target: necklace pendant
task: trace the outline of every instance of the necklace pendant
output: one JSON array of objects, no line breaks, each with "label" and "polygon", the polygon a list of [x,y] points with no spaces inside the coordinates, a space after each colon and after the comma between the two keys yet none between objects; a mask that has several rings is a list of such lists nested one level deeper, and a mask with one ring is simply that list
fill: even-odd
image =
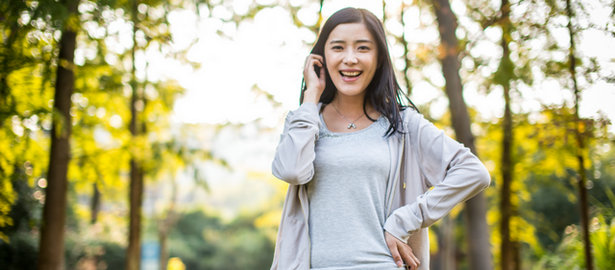
[{"label": "necklace pendant", "polygon": [[349,123],[349,126],[348,124],[347,129],[352,129],[350,128],[355,129],[356,129],[356,125],[353,123]]}]

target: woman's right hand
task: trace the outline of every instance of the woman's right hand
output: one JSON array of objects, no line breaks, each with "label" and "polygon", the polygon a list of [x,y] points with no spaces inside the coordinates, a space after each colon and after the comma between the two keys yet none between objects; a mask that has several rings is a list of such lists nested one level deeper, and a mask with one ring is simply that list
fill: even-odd
[{"label": "woman's right hand", "polygon": [[[304,79],[306,85],[306,89],[304,93],[304,102],[311,102],[317,104],[319,101],[321,95],[325,88],[325,71],[324,60],[322,56],[314,54],[310,54],[307,58],[305,64],[303,73]],[[318,66],[320,69],[318,76],[316,72],[314,66]]]}]

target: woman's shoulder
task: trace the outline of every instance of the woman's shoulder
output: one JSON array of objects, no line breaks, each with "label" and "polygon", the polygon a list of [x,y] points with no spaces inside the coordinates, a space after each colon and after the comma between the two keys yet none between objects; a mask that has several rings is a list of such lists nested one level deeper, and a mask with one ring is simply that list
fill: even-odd
[{"label": "woman's shoulder", "polygon": [[407,127],[412,123],[413,123],[422,118],[424,117],[418,112],[418,110],[413,107],[411,107],[405,106],[400,109],[400,113],[403,125]]}]

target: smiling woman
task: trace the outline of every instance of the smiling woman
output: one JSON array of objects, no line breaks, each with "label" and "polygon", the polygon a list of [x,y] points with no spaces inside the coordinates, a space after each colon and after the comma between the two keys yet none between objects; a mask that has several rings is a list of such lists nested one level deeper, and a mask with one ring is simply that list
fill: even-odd
[{"label": "smiling woman", "polygon": [[325,55],[327,71],[335,85],[338,85],[337,92],[340,96],[354,96],[361,95],[367,87],[374,75],[376,69],[377,55],[377,48],[372,36],[363,23],[350,23],[348,24],[341,24],[332,31],[326,43]]},{"label": "smiling woman", "polygon": [[372,13],[363,9],[347,8],[334,13],[324,25],[316,43],[304,66],[301,106],[288,114],[272,166],[273,175],[290,184],[282,215],[272,269],[396,269],[403,266],[409,269],[429,269],[429,248],[427,227],[445,215],[457,204],[470,198],[488,186],[490,180],[486,168],[467,148],[450,138],[421,116],[414,106],[400,90],[391,63],[382,23]]},{"label": "smiling woman", "polygon": [[[334,131],[341,130],[336,127],[364,127],[375,121],[380,114],[389,120],[388,135],[399,130],[399,105],[407,101],[414,107],[407,97],[400,92],[388,51],[385,32],[379,19],[370,12],[363,9],[347,8],[339,11],[330,17],[323,27],[319,37],[313,48],[304,68],[304,83],[301,98],[302,103],[305,95],[312,102],[332,103],[334,111],[339,117],[328,117],[334,114],[328,106],[323,106],[323,115]],[[324,78],[318,77],[324,84],[324,90],[320,92],[310,88],[309,79],[314,80],[315,72],[310,72],[312,66],[322,67],[326,66]],[[345,124],[337,118],[357,119],[357,123],[350,121]],[[349,104],[362,105],[354,108],[340,108]]]}]

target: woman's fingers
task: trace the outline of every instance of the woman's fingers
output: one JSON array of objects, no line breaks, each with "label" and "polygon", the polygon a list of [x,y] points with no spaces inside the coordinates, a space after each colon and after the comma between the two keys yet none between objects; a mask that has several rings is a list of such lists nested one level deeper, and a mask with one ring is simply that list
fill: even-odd
[{"label": "woman's fingers", "polygon": [[417,269],[420,264],[418,258],[413,254],[412,249],[408,246],[402,243],[399,244],[402,245],[398,247],[401,256],[408,267],[408,268],[413,270]]},{"label": "woman's fingers", "polygon": [[323,67],[323,60],[322,56],[314,54],[310,54],[306,59],[305,65],[304,67],[304,71],[312,71],[314,70],[314,66],[317,66],[321,68]]},{"label": "woman's fingers", "polygon": [[[326,84],[325,79],[325,74],[324,59],[321,55],[310,54],[306,59],[304,70],[304,79],[306,87],[304,94],[304,102],[310,102],[317,103],[319,100],[321,95],[324,90]],[[319,68],[318,74],[315,67]]]},{"label": "woman's fingers", "polygon": [[393,242],[387,242],[387,246],[388,246],[392,256],[394,260],[398,267],[404,266],[403,265],[403,263],[402,258],[399,252],[397,247],[397,243]]},{"label": "woman's fingers", "polygon": [[315,54],[311,54],[309,55],[308,56],[308,61],[309,59],[313,59],[317,60],[322,63],[323,61],[323,57],[320,55]]},{"label": "woman's fingers", "polygon": [[420,262],[413,252],[411,247],[401,241],[389,233],[385,231],[385,241],[389,249],[394,260],[398,267],[403,267],[404,261],[408,268],[409,269],[416,270],[420,264]]},{"label": "woman's fingers", "polygon": [[398,249],[398,243],[396,242],[400,241],[389,233],[385,231],[385,241],[389,249],[394,260],[394,261],[398,267],[402,267],[403,263],[402,258]]},{"label": "woman's fingers", "polygon": [[[304,70],[304,78],[307,82],[305,83],[320,84],[324,81],[324,65],[322,61],[322,57],[317,55],[313,55],[308,56]],[[319,67],[318,75],[315,69],[316,66]]]}]

